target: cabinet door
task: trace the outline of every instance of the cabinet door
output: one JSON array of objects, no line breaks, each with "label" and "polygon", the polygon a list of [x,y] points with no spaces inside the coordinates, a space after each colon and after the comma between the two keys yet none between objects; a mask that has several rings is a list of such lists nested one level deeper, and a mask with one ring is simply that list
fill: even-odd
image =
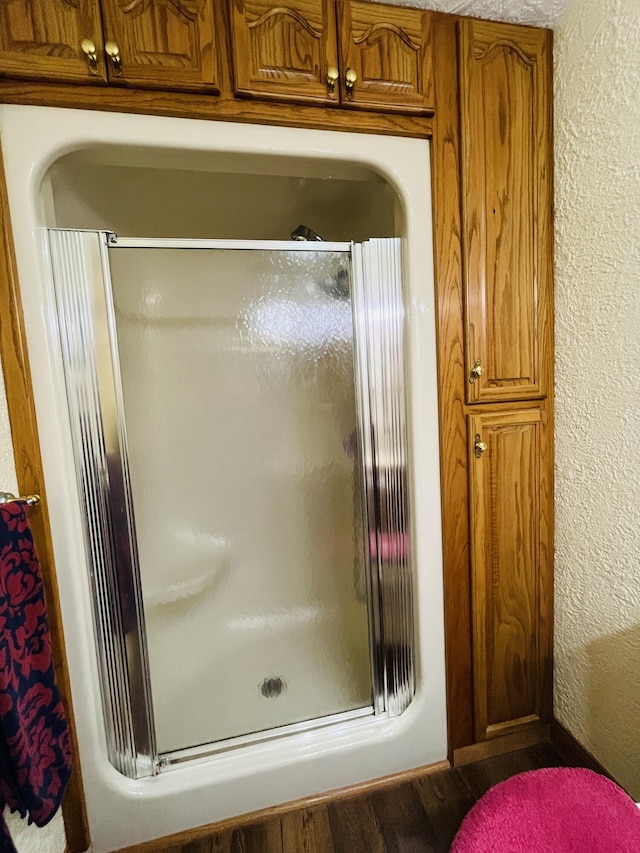
[{"label": "cabinet door", "polygon": [[328,80],[329,68],[338,69],[336,37],[335,12],[333,0],[296,0],[285,5],[277,5],[267,0],[231,0],[232,53],[236,94],[307,102],[338,103],[338,84],[329,85]]},{"label": "cabinet door", "polygon": [[218,56],[214,31],[213,3],[209,0],[102,0],[105,43],[110,84],[171,90],[219,92]]},{"label": "cabinet door", "polygon": [[465,243],[467,332],[466,353],[470,381],[467,387],[469,402],[484,402],[545,396],[550,384],[548,344],[551,333],[551,295],[552,251],[551,247],[550,40],[549,31],[471,20],[460,23],[460,80],[463,200],[463,239]]},{"label": "cabinet door", "polygon": [[431,29],[432,14],[416,9],[395,7],[366,2],[340,2],[338,6],[341,62],[340,85],[343,103],[355,107],[416,112],[432,112],[434,107],[434,92],[432,70]]},{"label": "cabinet door", "polygon": [[[64,82],[105,83],[106,75],[102,47],[102,33],[98,0],[1,0],[0,5],[0,73],[15,77],[55,80]],[[90,41],[95,48],[95,52],[90,51],[91,45],[86,43]],[[83,40],[87,53],[83,51]]]},{"label": "cabinet door", "polygon": [[550,451],[546,413],[537,408],[469,416],[469,451],[471,522],[472,609],[476,739],[483,740],[548,721],[551,711],[551,680],[552,560]]}]

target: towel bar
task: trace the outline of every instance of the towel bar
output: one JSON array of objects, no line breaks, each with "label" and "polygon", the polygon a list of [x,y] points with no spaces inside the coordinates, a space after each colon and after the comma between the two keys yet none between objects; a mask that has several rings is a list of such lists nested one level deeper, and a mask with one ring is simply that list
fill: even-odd
[{"label": "towel bar", "polygon": [[0,492],[0,504],[8,503],[12,501],[24,501],[30,506],[39,504],[41,499],[39,495],[35,494],[17,497],[9,492]]}]

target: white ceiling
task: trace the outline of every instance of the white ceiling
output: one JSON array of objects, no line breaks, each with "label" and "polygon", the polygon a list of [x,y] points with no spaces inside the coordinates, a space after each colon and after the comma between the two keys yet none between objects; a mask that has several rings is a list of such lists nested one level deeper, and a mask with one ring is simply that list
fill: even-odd
[{"label": "white ceiling", "polygon": [[384,0],[395,5],[403,6],[410,6],[490,19],[552,28],[563,14],[572,4],[574,0]]}]

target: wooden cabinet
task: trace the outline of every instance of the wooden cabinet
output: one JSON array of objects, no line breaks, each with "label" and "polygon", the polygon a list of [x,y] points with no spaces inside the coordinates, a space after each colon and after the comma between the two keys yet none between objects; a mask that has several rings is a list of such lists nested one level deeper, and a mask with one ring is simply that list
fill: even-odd
[{"label": "wooden cabinet", "polygon": [[551,543],[551,472],[547,413],[537,408],[507,409],[468,415],[469,448],[472,593],[475,698],[475,734],[478,741],[515,731],[548,720],[551,712],[551,624],[552,600]]},{"label": "wooden cabinet", "polygon": [[213,4],[206,0],[68,0],[6,0],[0,6],[0,72],[9,76],[82,83],[97,82],[136,87],[186,91],[201,90],[218,91],[218,56],[214,34]]},{"label": "wooden cabinet", "polygon": [[466,326],[467,396],[468,402],[493,402],[545,396],[549,389],[549,348],[551,316],[551,167],[550,152],[551,110],[549,65],[550,45],[547,31],[468,19],[460,23],[460,98],[462,139],[463,237],[465,246]]},{"label": "wooden cabinet", "polygon": [[551,404],[552,376],[551,116],[550,35],[547,31],[485,21],[460,20],[459,45],[463,276],[463,321],[466,367],[465,388],[468,441],[474,735],[480,741],[549,723],[551,714],[552,560],[552,511]]},{"label": "wooden cabinet", "polygon": [[268,0],[231,0],[231,15],[233,66],[236,94],[243,95],[315,102],[328,102],[337,99],[336,82],[331,93],[328,86],[329,70],[338,66],[335,17],[333,0],[298,0],[292,5],[276,5]]},{"label": "wooden cabinet", "polygon": [[[67,82],[105,83],[106,71],[98,0],[14,0],[4,0],[0,4],[0,74],[18,78],[45,79]],[[87,52],[83,52],[83,41]]]},{"label": "wooden cabinet", "polygon": [[218,55],[214,30],[214,7],[210,0],[101,0],[109,82],[113,84],[156,89],[175,89],[183,91],[219,91]]},{"label": "wooden cabinet", "polygon": [[231,0],[233,64],[236,93],[243,96],[309,102],[388,111],[433,112],[433,90],[431,48],[431,15],[423,11],[362,2],[334,2],[330,0],[298,0],[287,6],[275,5],[269,0]]}]

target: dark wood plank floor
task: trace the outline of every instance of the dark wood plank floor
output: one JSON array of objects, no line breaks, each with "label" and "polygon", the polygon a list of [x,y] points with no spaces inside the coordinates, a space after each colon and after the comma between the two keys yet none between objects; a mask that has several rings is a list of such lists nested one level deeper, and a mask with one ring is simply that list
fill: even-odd
[{"label": "dark wood plank floor", "polygon": [[565,764],[551,744],[543,744],[464,766],[431,774],[419,779],[365,795],[348,798],[328,805],[291,812],[263,823],[228,831],[210,838],[171,849],[168,853],[447,853],[464,816],[472,806],[490,787],[520,772]]}]

